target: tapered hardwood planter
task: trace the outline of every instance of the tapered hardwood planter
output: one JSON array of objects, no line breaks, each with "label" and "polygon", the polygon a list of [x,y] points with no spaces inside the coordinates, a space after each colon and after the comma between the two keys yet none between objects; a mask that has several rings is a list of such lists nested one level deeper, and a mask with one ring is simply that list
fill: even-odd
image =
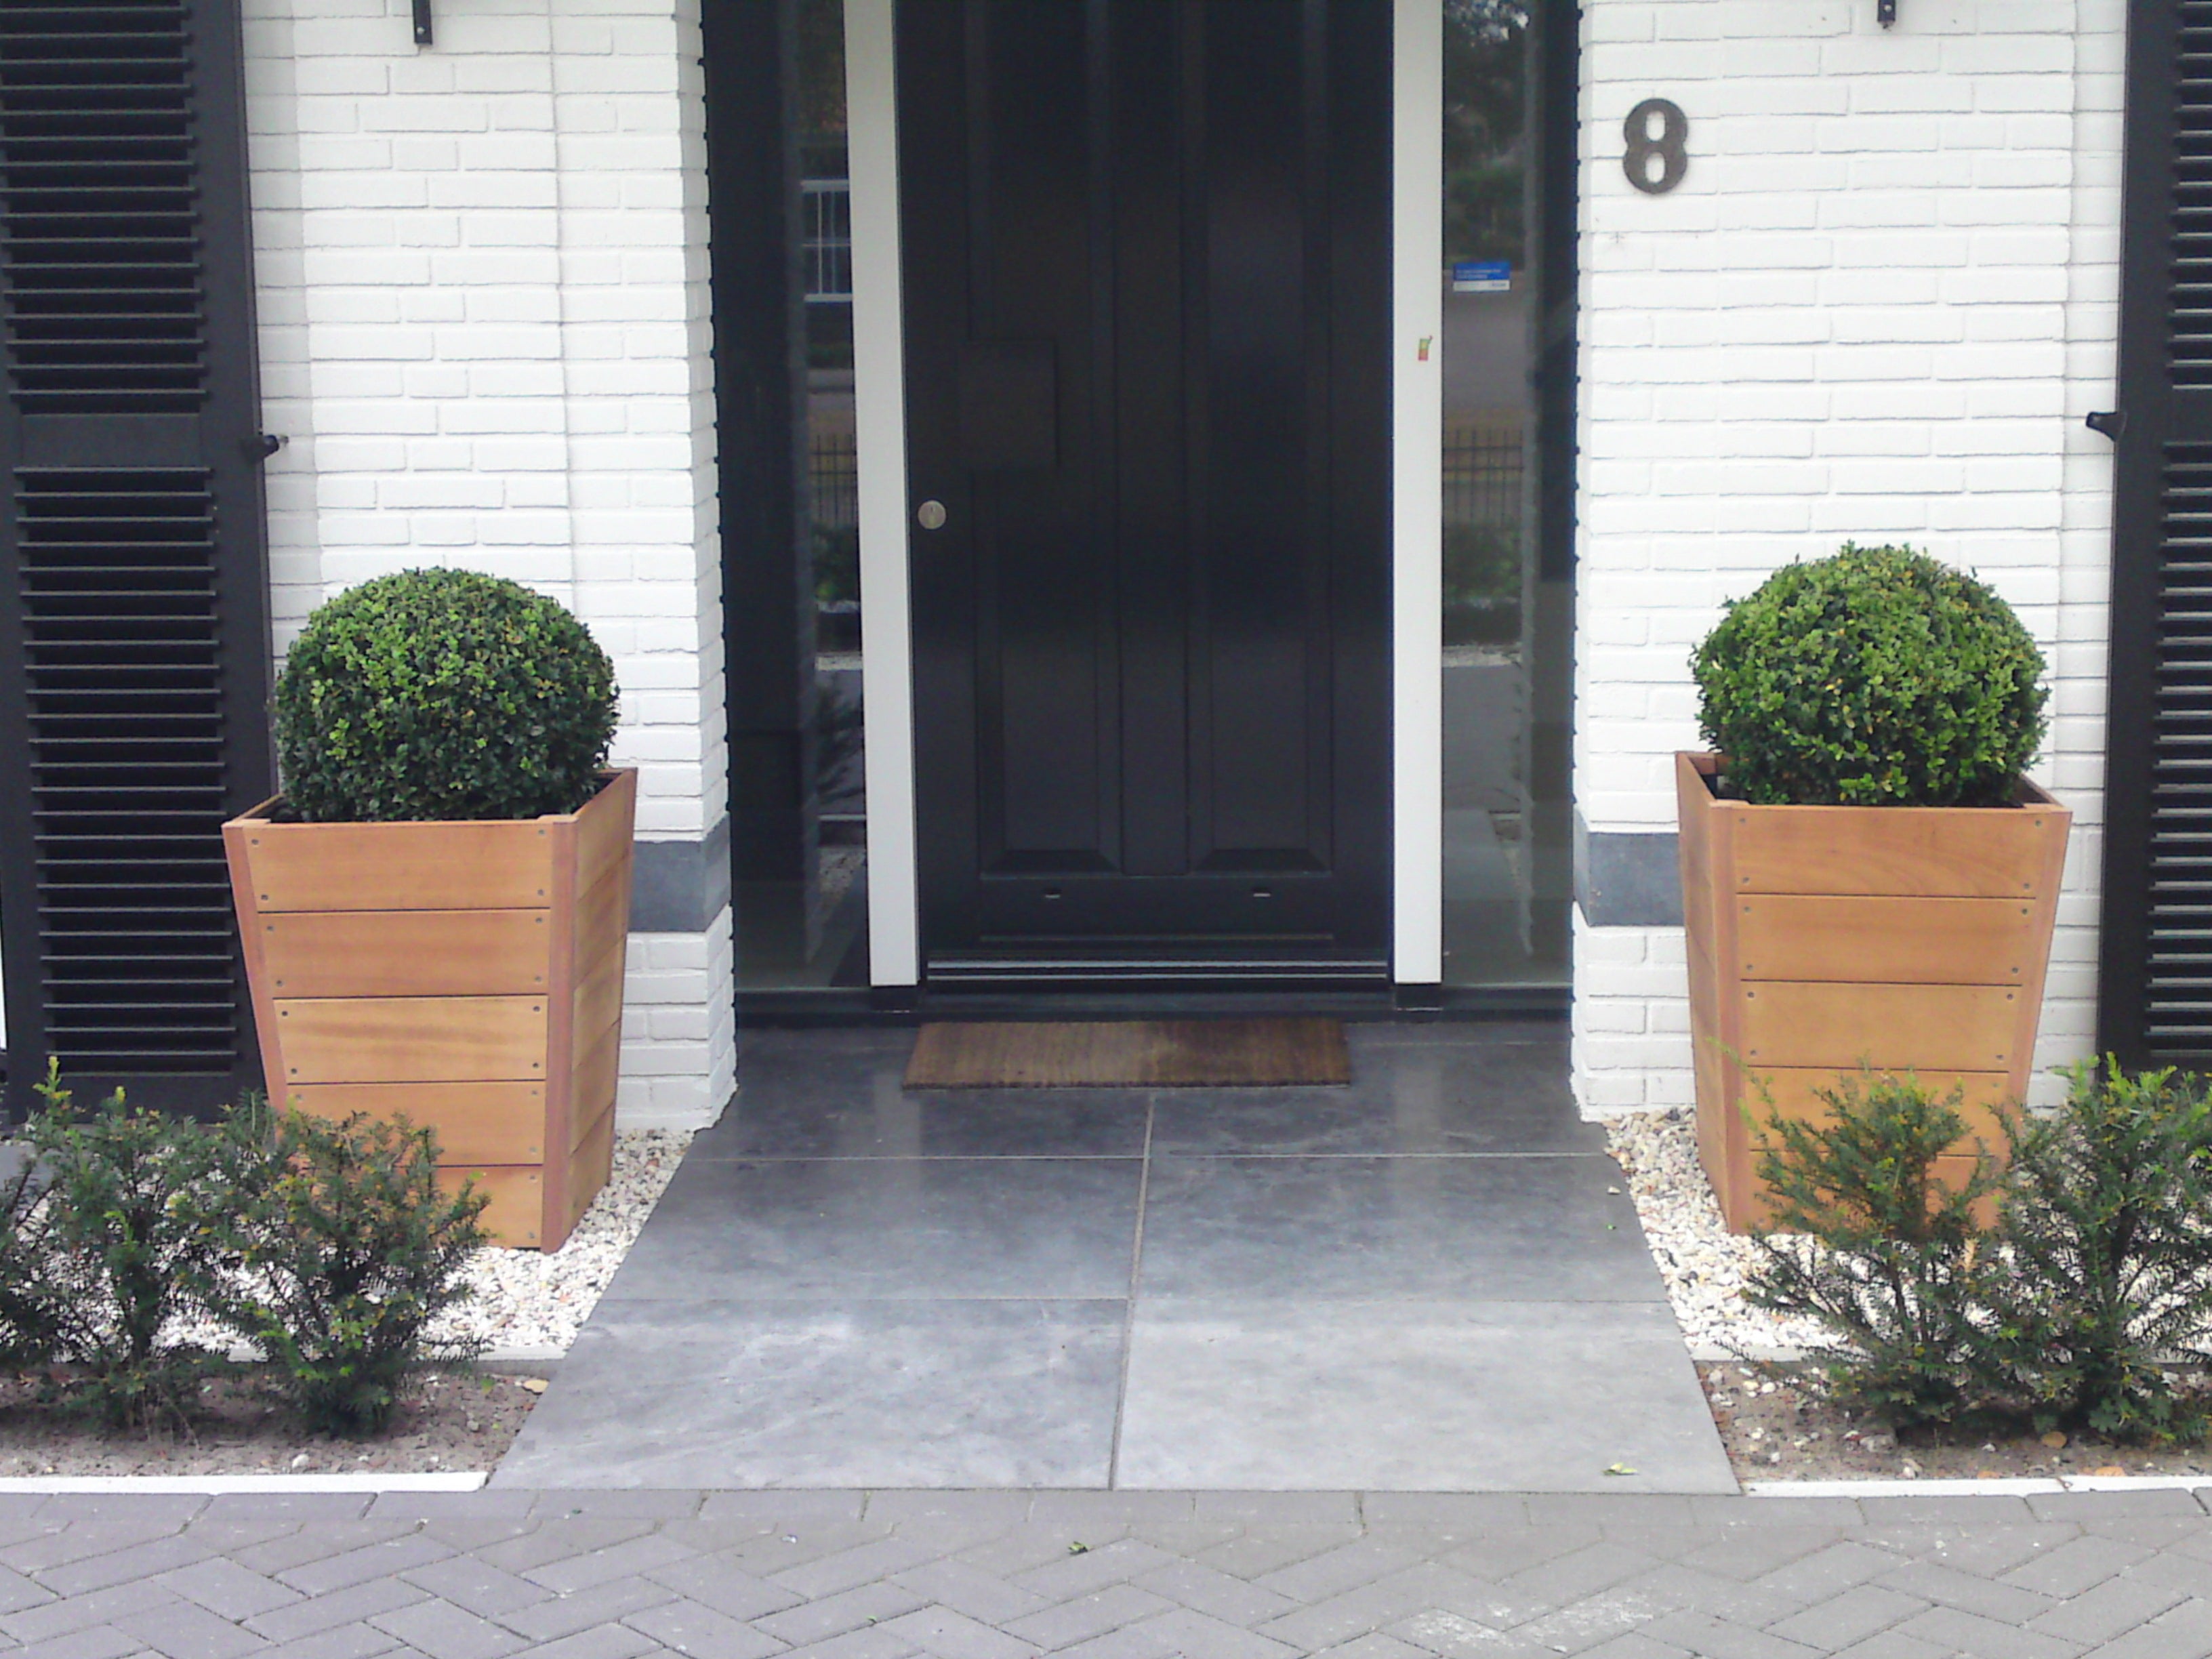
[{"label": "tapered hardwood planter", "polygon": [[447,1180],[471,1179],[491,1197],[483,1224],[502,1244],[556,1249],[606,1179],[611,1165],[631,876],[636,773],[622,770],[576,813],[523,820],[309,824],[270,822],[271,800],[224,825],[226,846],[270,1096],[318,1115],[398,1114],[436,1131]]},{"label": "tapered hardwood planter", "polygon": [[[1684,891],[1700,1158],[1733,1231],[1762,1225],[1766,1193],[1753,1175],[1753,1149],[1768,1107],[1751,1079],[1762,1080],[1784,1115],[1806,1119],[1825,1109],[1814,1093],[1865,1063],[1879,1072],[1911,1073],[1939,1092],[1963,1088],[1971,1137],[2000,1146],[1996,1108],[2025,1097],[2032,1060],[2071,812],[2024,780],[2012,807],[1942,808],[1754,805],[1714,796],[1719,757],[1682,753],[1677,758],[1680,872]],[[1954,1175],[1971,1162],[1970,1145],[1952,1163]]]}]

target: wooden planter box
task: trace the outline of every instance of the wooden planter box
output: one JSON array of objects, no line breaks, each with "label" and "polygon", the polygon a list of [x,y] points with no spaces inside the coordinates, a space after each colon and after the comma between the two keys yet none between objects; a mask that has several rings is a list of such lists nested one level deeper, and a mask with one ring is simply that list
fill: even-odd
[{"label": "wooden planter box", "polygon": [[436,1132],[448,1181],[473,1180],[491,1199],[483,1220],[500,1243],[557,1249],[609,1175],[630,893],[636,773],[623,770],[576,813],[526,820],[308,824],[270,823],[269,801],[224,825],[226,846],[270,1096],[319,1115],[399,1114]]},{"label": "wooden planter box", "polygon": [[2028,1082],[2071,812],[2023,780],[2014,808],[1762,806],[1717,799],[1710,786],[1720,757],[1686,753],[1677,757],[1680,870],[1684,893],[1700,1156],[1731,1231],[1745,1231],[1763,1224],[1765,1192],[1752,1174],[1752,1151],[1768,1107],[1749,1079],[1763,1081],[1784,1115],[1807,1119],[1826,1109],[1813,1092],[1865,1063],[1880,1072],[1911,1073],[1940,1093],[1963,1087],[1971,1135],[2001,1146],[1995,1107],[2023,1099]]}]

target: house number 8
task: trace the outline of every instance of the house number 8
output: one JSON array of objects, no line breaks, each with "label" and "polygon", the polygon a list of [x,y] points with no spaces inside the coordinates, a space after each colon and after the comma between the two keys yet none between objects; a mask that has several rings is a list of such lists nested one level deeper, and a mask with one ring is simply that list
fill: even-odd
[{"label": "house number 8", "polygon": [[1689,125],[1683,111],[1669,100],[1654,98],[1643,100],[1631,111],[1625,124],[1626,151],[1623,166],[1629,182],[1640,191],[1654,195],[1669,192],[1681,181],[1688,167],[1685,146]]}]

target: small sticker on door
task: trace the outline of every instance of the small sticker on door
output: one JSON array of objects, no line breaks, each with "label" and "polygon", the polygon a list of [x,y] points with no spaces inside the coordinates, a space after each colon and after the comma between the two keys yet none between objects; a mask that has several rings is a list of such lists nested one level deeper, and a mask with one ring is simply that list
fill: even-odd
[{"label": "small sticker on door", "polygon": [[1453,293],[1501,293],[1510,291],[1512,266],[1509,261],[1456,262],[1450,267],[1450,287]]}]

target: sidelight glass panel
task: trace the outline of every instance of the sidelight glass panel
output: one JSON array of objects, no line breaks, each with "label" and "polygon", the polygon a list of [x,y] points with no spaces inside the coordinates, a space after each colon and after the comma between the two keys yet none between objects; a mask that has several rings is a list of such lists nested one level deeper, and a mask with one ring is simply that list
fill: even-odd
[{"label": "sidelight glass panel", "polygon": [[[1444,978],[1455,985],[1553,985],[1565,982],[1571,877],[1566,711],[1571,524],[1565,520],[1572,410],[1571,125],[1545,119],[1559,52],[1572,53],[1573,8],[1496,0],[1441,0],[1444,18],[1443,523]],[[1558,16],[1569,39],[1547,40],[1543,23]]]},{"label": "sidelight glass panel", "polygon": [[[789,663],[788,670],[760,678],[756,708],[732,706],[733,823],[753,825],[734,849],[739,988],[747,993],[864,987],[867,981],[860,635],[853,349],[852,234],[846,132],[843,0],[787,0],[779,9],[790,53],[787,203],[788,267],[798,278],[788,304],[793,386],[792,464],[796,477],[787,550],[780,535],[757,554],[798,573],[781,590],[798,603],[757,605],[732,621],[733,685],[750,686],[746,652]],[[787,743],[753,746],[767,763],[747,765],[746,733],[789,728]]]}]

